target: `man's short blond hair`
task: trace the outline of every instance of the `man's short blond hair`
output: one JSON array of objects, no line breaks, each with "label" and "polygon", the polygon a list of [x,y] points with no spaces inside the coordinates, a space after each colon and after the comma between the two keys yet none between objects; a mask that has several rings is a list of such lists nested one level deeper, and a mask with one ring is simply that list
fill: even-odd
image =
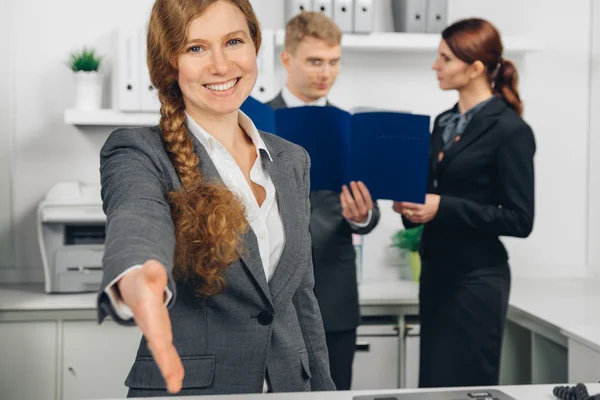
[{"label": "man's short blond hair", "polygon": [[322,40],[332,46],[341,45],[342,33],[338,26],[328,17],[324,14],[320,12],[309,11],[300,13],[289,20],[286,26],[285,45],[285,50],[293,54],[296,50],[299,44],[307,37],[311,37]]}]

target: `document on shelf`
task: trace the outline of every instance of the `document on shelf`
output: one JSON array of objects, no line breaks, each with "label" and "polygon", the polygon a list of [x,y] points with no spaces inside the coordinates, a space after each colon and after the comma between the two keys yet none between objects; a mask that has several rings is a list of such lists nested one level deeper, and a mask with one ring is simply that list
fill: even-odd
[{"label": "document on shelf", "polygon": [[268,106],[249,96],[240,109],[251,118],[259,130],[273,133],[306,149],[311,159],[311,191],[324,190],[341,191],[342,185],[347,184],[351,181],[361,181],[365,183],[374,200],[379,199],[424,203],[427,188],[430,134],[430,116],[390,111],[373,111],[350,113],[335,107],[325,107],[309,106],[279,109],[275,111]]}]

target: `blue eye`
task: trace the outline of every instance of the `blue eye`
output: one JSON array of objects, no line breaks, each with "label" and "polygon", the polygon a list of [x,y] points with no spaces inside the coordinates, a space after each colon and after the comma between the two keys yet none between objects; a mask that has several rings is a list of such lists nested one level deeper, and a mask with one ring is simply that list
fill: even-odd
[{"label": "blue eye", "polygon": [[231,46],[243,43],[244,42],[240,39],[235,38],[237,39],[232,39],[227,42],[227,44]]},{"label": "blue eye", "polygon": [[203,49],[199,46],[192,46],[188,48],[188,52],[190,52],[197,53],[201,51]]}]

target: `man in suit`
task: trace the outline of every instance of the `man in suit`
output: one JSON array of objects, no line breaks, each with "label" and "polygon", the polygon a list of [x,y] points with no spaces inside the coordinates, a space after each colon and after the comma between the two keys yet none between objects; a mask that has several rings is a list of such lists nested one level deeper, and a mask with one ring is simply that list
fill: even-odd
[{"label": "man in suit", "polygon": [[[379,219],[379,208],[371,199],[369,191],[362,182],[350,182],[350,188],[343,186],[341,193],[329,191],[315,191],[311,193],[311,217],[310,226],[315,276],[315,293],[322,313],[330,362],[331,375],[338,390],[347,390],[351,388],[352,368],[356,339],[356,330],[360,321],[356,267],[356,256],[352,238],[353,234],[366,234],[373,230]],[[284,50],[281,55],[282,63],[287,72],[287,81],[285,87],[269,104],[273,109],[304,106],[331,106],[326,97],[338,75],[341,52],[341,32],[334,22],[320,12],[304,12],[291,19],[287,24]]]}]

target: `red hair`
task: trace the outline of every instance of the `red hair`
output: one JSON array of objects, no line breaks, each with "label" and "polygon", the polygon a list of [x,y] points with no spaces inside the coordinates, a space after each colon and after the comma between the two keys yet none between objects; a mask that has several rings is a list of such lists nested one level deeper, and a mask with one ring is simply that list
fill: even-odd
[{"label": "red hair", "polygon": [[[174,265],[174,278],[192,284],[197,295],[207,297],[223,292],[225,285],[224,271],[242,254],[242,237],[249,229],[243,202],[224,185],[206,181],[199,167],[199,159],[195,151],[193,142],[185,127],[185,110],[183,96],[177,81],[177,59],[184,51],[188,26],[193,19],[203,13],[219,0],[156,0],[151,13],[147,36],[147,62],[152,83],[157,88],[161,106],[160,126],[164,145],[178,174],[182,186],[180,190],[168,193],[175,229],[176,243]],[[261,31],[259,23],[249,0],[226,0],[239,8],[246,17],[250,34],[257,52],[261,43]]]},{"label": "red hair", "polygon": [[518,92],[518,75],[514,63],[503,58],[503,45],[498,31],[491,23],[482,19],[472,18],[458,21],[446,28],[442,33],[442,37],[454,55],[461,60],[470,64],[480,60],[486,68],[488,80],[494,92],[502,96],[511,107],[522,117],[523,105]]}]

